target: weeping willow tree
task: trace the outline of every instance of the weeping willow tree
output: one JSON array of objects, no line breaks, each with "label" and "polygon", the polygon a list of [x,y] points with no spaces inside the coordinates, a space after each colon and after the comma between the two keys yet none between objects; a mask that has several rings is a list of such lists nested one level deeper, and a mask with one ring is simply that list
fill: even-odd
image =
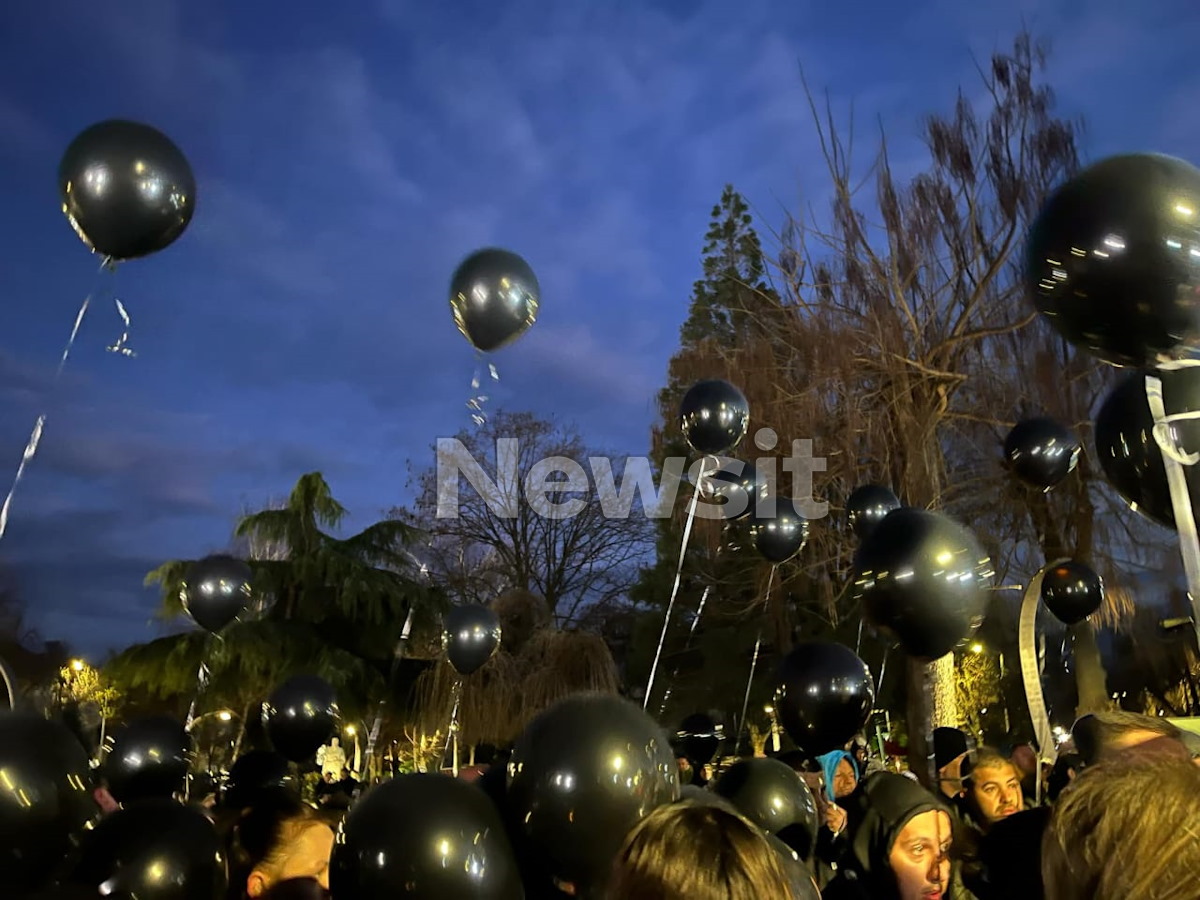
[{"label": "weeping willow tree", "polygon": [[[498,652],[477,672],[463,679],[459,717],[461,742],[466,748],[483,742],[502,746],[516,738],[533,716],[567,696],[582,692],[617,693],[619,685],[618,674],[612,655],[601,636],[592,633],[555,628],[546,601],[526,590],[512,590],[498,597],[492,607],[501,620],[503,638]],[[417,685],[423,728],[429,733],[446,730],[452,713],[454,687],[460,677],[444,657],[422,675]]]},{"label": "weeping willow tree", "polygon": [[[419,579],[409,547],[419,533],[402,522],[385,519],[345,538],[336,535],[348,512],[334,497],[323,477],[315,472],[300,477],[285,503],[242,516],[236,525],[234,539],[249,549],[268,548],[261,557],[249,559],[256,598],[247,614],[215,638],[195,631],[132,647],[111,662],[113,677],[162,697],[175,697],[184,709],[196,689],[197,673],[202,659],[210,670],[207,700],[246,709],[261,701],[279,681],[296,672],[312,672],[339,686],[343,713],[397,697],[389,678],[406,620],[420,634],[434,630],[439,598]],[[170,620],[185,616],[182,600],[184,580],[193,560],[171,560],[149,574],[146,582],[162,588],[162,616]]]}]

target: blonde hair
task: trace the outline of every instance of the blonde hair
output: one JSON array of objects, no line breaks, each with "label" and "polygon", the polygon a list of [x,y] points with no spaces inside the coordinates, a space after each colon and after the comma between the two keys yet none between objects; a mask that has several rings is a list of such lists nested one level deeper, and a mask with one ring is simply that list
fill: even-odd
[{"label": "blonde hair", "polygon": [[1188,760],[1132,758],[1090,766],[1060,795],[1042,844],[1042,874],[1048,900],[1115,900],[1152,896],[1161,900],[1195,900],[1200,869],[1200,769]]},{"label": "blonde hair", "polygon": [[614,864],[607,895],[612,900],[757,900],[761,897],[791,896],[792,888],[781,857],[758,828],[734,812],[689,801],[659,807],[639,823],[628,836]]}]

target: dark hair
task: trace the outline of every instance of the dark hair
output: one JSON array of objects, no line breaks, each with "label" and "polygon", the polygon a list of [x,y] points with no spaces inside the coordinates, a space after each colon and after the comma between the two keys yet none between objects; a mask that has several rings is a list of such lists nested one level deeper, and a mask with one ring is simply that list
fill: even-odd
[{"label": "dark hair", "polygon": [[1082,757],[1076,753],[1065,753],[1058,756],[1047,779],[1046,787],[1047,797],[1051,802],[1055,801],[1071,781],[1070,773],[1073,769],[1077,775],[1083,766]]},{"label": "dark hair", "polygon": [[277,883],[269,888],[261,895],[260,900],[329,900],[330,896],[329,892],[323,888],[317,880],[312,878],[291,878]]},{"label": "dark hair", "polygon": [[983,747],[969,752],[963,762],[961,770],[961,776],[965,784],[972,782],[972,775],[976,770],[1005,767],[1017,768],[1010,758],[995,748]]},{"label": "dark hair", "polygon": [[266,789],[256,797],[254,805],[244,810],[231,831],[229,851],[231,898],[241,898],[244,894],[248,878],[254,870],[271,861],[288,843],[290,826],[317,821],[315,811],[301,800],[295,793],[285,788]]},{"label": "dark hair", "polygon": [[1077,750],[1085,765],[1091,765],[1100,761],[1106,755],[1118,749],[1117,744],[1122,737],[1131,733],[1141,731],[1181,741],[1181,731],[1163,718],[1122,711],[1106,711],[1086,715],[1077,720],[1072,727],[1071,733]]}]

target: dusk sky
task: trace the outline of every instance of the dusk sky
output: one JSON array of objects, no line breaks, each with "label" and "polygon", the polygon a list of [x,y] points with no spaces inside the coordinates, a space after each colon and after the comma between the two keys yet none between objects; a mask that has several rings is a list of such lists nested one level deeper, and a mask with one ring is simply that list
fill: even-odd
[{"label": "dusk sky", "polygon": [[[0,42],[0,474],[6,491],[35,418],[50,413],[41,449],[18,493],[0,553],[43,636],[65,638],[91,656],[161,633],[150,621],[158,598],[141,587],[143,575],[164,560],[224,549],[238,511],[285,494],[300,473],[319,468],[360,525],[408,498],[408,464],[430,463],[432,441],[468,426],[474,353],[451,323],[446,286],[457,261],[481,245],[504,245],[526,256],[540,277],[543,301],[537,325],[496,359],[502,381],[491,404],[575,420],[591,443],[622,454],[645,453],[653,406],[687,306],[710,209],[729,181],[753,204],[768,250],[783,209],[824,202],[826,182],[798,71],[847,115],[851,101],[863,136],[881,119],[900,167],[920,161],[919,118],[979,89],[972,59],[1008,45],[1022,19],[1055,46],[1050,77],[1065,112],[1087,120],[1086,155],[1152,149],[1200,161],[1200,72],[1193,52],[1200,18],[1197,0],[1058,2],[719,2],[551,0],[411,2],[184,3],[180,0],[5,0]],[[60,215],[55,176],[61,152],[79,130],[104,118],[137,118],[165,131],[189,156],[198,179],[197,210],[189,231],[165,252],[121,267],[118,293],[132,316],[132,359],[105,352],[122,324],[111,306],[92,307],[57,392],[48,387],[79,302],[93,284],[97,264]]]}]

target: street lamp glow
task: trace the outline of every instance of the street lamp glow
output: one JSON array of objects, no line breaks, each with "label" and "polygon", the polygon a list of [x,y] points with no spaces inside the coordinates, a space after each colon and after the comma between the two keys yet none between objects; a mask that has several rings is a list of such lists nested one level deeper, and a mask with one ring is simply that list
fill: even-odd
[{"label": "street lamp glow", "polygon": [[983,644],[976,642],[971,645],[970,649],[972,653],[977,654],[981,654],[984,649]]},{"label": "street lamp glow", "polygon": [[346,734],[352,737],[356,735],[356,729],[354,725],[348,725],[345,730]]},{"label": "street lamp glow", "polygon": [[83,660],[79,659],[73,659],[70,664],[72,670],[78,673],[83,671],[85,664]]},{"label": "street lamp glow", "polygon": [[774,713],[774,708],[770,705],[766,705],[764,708],[764,712],[770,715]]},{"label": "street lamp glow", "polygon": [[226,722],[231,721],[232,717],[232,713],[228,710],[222,710],[217,713],[217,717],[222,721]]}]

